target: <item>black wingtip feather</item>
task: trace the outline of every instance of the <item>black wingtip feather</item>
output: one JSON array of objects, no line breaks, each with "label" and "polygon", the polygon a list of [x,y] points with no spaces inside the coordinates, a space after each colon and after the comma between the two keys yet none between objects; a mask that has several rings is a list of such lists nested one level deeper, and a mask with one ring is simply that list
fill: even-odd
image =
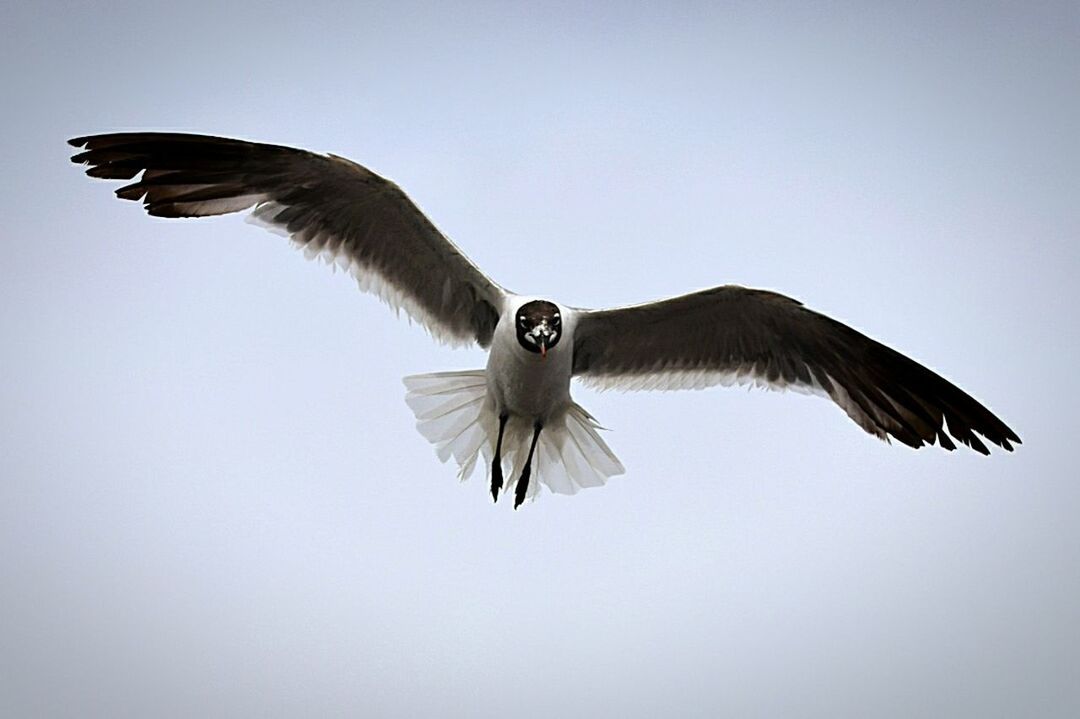
[{"label": "black wingtip feather", "polygon": [[972,432],[967,438],[967,444],[974,450],[984,455],[989,455],[990,451],[982,441],[975,435]]},{"label": "black wingtip feather", "polygon": [[140,182],[132,183],[115,190],[115,194],[118,198],[126,200],[139,201],[146,195],[147,190],[144,184]]},{"label": "black wingtip feather", "polygon": [[126,180],[133,179],[141,170],[137,168],[118,167],[111,165],[96,165],[86,169],[86,174],[91,177],[105,179],[121,179]]},{"label": "black wingtip feather", "polygon": [[172,201],[161,203],[154,203],[146,205],[145,209],[148,215],[156,217],[169,218],[184,218],[198,216],[189,212],[181,212]]}]

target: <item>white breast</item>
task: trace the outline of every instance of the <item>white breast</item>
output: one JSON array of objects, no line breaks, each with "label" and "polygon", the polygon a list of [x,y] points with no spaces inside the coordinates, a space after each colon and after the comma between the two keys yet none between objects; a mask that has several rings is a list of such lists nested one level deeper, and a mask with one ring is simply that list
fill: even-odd
[{"label": "white breast", "polygon": [[546,357],[528,351],[519,344],[514,324],[517,308],[535,298],[515,296],[507,299],[504,311],[496,328],[487,365],[488,386],[498,412],[542,422],[565,411],[570,404],[569,390],[572,368],[574,318],[572,311],[559,305],[563,333],[555,347],[548,350]]}]

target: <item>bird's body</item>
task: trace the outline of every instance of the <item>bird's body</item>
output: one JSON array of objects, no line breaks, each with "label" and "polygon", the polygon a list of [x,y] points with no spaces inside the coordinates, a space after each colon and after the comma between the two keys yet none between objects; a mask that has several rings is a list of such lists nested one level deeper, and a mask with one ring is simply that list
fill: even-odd
[{"label": "bird's body", "polygon": [[[507,488],[515,488],[517,505],[527,496],[534,496],[541,485],[560,493],[572,494],[582,488],[602,485],[609,477],[625,470],[597,432],[596,420],[572,400],[574,310],[540,298],[511,296],[495,329],[484,371],[448,372],[406,377],[407,401],[416,414],[421,433],[436,445],[443,461],[453,456],[461,468],[461,478],[467,478],[481,455],[490,464],[495,497],[503,485],[503,474],[510,480]],[[539,303],[551,306],[561,319],[555,345],[540,352],[526,350],[519,332],[522,308]],[[535,433],[538,461],[529,463],[529,451]],[[524,472],[534,481],[518,483]]]},{"label": "bird's body", "polygon": [[539,298],[514,298],[510,300],[496,328],[486,367],[489,391],[497,411],[545,422],[552,416],[564,411],[570,402],[570,383],[572,375],[572,314],[567,308],[559,307],[563,321],[561,342],[542,354],[524,351],[517,337],[515,316],[519,308]]},{"label": "bird's body", "polygon": [[831,399],[868,433],[916,447],[937,443],[946,449],[956,448],[950,436],[984,454],[989,452],[976,433],[1009,451],[1019,437],[980,403],[929,369],[854,330],[777,293],[734,286],[717,287],[659,301],[606,310],[580,310],[547,298],[516,295],[491,281],[421,213],[398,186],[350,160],[283,147],[208,136],[160,133],[122,133],[77,138],[70,143],[86,150],[71,159],[89,165],[88,175],[110,179],[140,179],[116,191],[121,199],[142,200],[149,214],[166,217],[210,216],[253,209],[254,220],[288,236],[310,256],[334,261],[351,271],[363,289],[404,310],[442,342],[489,347],[486,369],[406,377],[407,399],[422,434],[435,445],[443,462],[453,456],[467,478],[481,456],[489,468],[493,496],[514,487],[516,508],[543,485],[560,494],[600,484],[625,470],[599,435],[597,421],[570,398],[572,377],[600,386],[627,389],[685,389],[740,383],[815,393]]}]

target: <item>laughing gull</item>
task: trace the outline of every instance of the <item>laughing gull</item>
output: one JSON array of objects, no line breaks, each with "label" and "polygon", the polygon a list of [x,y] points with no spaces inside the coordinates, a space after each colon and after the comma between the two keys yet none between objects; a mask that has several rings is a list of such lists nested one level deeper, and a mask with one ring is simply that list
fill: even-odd
[{"label": "laughing gull", "polygon": [[92,177],[136,181],[115,191],[119,198],[142,202],[149,215],[172,218],[209,216],[251,210],[253,220],[287,235],[311,257],[320,257],[346,268],[364,289],[418,321],[439,341],[455,345],[475,343],[490,350],[486,369],[410,376],[404,380],[420,433],[435,446],[440,460],[456,459],[462,480],[471,475],[481,454],[488,467],[492,497],[498,500],[508,470],[517,508],[543,485],[553,492],[571,494],[624,472],[623,466],[597,432],[598,422],[570,397],[570,382],[574,376],[593,386],[634,390],[703,388],[718,385],[746,384],[818,394],[832,400],[865,431],[887,442],[891,437],[913,448],[936,443],[948,450],[956,449],[953,439],[985,455],[990,453],[978,435],[1010,452],[1020,438],[982,404],[929,369],[845,325],[776,292],[728,285],[643,304],[604,310],[578,309],[544,297],[516,295],[493,282],[441,233],[397,185],[348,159],[280,146],[201,135],[164,133],[119,133],[78,137],[68,142],[84,150],[71,158]]}]

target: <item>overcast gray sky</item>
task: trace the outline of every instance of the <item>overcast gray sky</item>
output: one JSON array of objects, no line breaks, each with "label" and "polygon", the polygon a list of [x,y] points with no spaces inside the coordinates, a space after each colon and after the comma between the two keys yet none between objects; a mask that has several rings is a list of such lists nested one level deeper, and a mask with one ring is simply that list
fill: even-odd
[{"label": "overcast gray sky", "polygon": [[[1076,3],[725,5],[433,5],[398,3],[24,3],[0,8],[5,261],[0,266],[0,704],[3,716],[718,716],[1076,716],[1080,710],[1080,487],[1075,466],[1080,248],[1080,12]],[[66,137],[122,129],[170,129],[238,136],[344,154],[399,182],[449,236],[502,285],[580,306],[620,305],[729,282],[784,291],[925,363],[985,402],[1025,439],[1015,454],[910,449],[876,441],[825,400],[736,389],[637,395],[573,391],[612,432],[605,436],[629,470],[604,488],[540,500],[515,513],[476,479],[462,485],[414,429],[399,377],[411,373],[483,366],[483,352],[446,349],[280,239],[234,217],[200,221],[154,221],[67,162]]]}]

